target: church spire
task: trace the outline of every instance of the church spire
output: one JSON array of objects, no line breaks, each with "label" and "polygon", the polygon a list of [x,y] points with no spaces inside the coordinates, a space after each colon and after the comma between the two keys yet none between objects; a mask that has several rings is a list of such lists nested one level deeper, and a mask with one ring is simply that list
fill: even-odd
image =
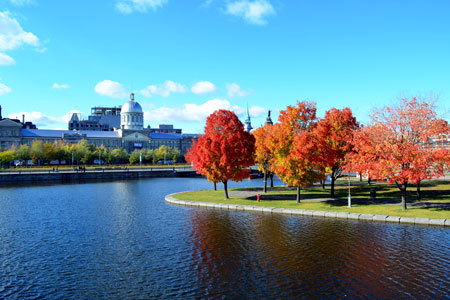
[{"label": "church spire", "polygon": [[253,128],[251,124],[251,120],[249,112],[248,103],[247,104],[247,114],[246,118],[244,122],[245,126],[244,124],[244,130],[248,132],[250,132]]},{"label": "church spire", "polygon": [[266,124],[274,125],[273,124],[273,122],[271,118],[271,112],[269,109],[268,114],[268,115],[266,119]]}]

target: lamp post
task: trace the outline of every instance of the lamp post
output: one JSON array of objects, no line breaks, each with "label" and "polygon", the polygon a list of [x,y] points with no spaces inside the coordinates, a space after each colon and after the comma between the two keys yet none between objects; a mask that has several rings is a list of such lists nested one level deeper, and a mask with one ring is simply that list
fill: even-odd
[{"label": "lamp post", "polygon": [[72,150],[72,165],[73,167],[74,159],[74,153]]},{"label": "lamp post", "polygon": [[139,161],[140,159],[140,166],[142,169],[142,150],[140,153]]},{"label": "lamp post", "polygon": [[350,174],[348,174],[348,207],[351,207],[351,191],[350,178]]}]

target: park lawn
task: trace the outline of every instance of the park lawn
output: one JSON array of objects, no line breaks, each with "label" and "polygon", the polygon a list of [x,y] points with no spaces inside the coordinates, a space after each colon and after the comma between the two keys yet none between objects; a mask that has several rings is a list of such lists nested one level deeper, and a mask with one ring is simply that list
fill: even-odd
[{"label": "park lawn", "polygon": [[[292,208],[312,210],[369,214],[386,215],[404,217],[417,217],[439,219],[450,219],[450,209],[434,208],[424,208],[408,206],[408,210],[402,211],[400,204],[400,193],[398,189],[395,185],[387,185],[383,182],[370,185],[364,184],[352,187],[352,208],[347,207],[348,186],[336,186],[336,197],[338,201],[332,201],[317,202],[321,198],[325,200],[329,197],[329,187],[324,190],[318,187],[309,188],[301,191],[302,199],[300,205],[295,202],[295,189],[283,187],[276,187],[272,189],[266,194],[261,193],[263,198],[259,204],[254,197],[248,199],[235,197],[231,196],[228,200],[224,199],[224,194],[223,190],[213,191],[213,190],[185,192],[174,195],[174,198],[187,201],[208,202],[227,204],[258,206],[281,208]],[[442,181],[429,181],[422,184],[422,201],[441,203],[450,203],[450,182]],[[377,192],[376,204],[366,204],[365,202],[369,197],[370,188],[375,188]],[[415,186],[411,186],[408,191],[408,200],[415,200]],[[261,191],[261,188],[249,188],[247,189],[234,189],[229,191]]]}]

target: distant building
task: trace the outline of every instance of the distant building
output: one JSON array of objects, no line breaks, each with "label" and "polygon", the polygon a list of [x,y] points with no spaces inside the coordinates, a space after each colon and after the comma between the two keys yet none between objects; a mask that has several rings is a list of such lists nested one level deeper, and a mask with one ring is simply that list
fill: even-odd
[{"label": "distant building", "polygon": [[98,121],[99,124],[105,125],[105,124],[109,126],[110,130],[113,130],[113,128],[120,128],[120,119],[121,107],[106,107],[99,106],[91,108],[91,114],[88,118],[89,121]]},{"label": "distant building", "polygon": [[153,133],[169,133],[180,134],[182,133],[182,129],[175,129],[173,125],[169,124],[160,124],[158,128],[150,128],[150,132]]},{"label": "distant building", "polygon": [[68,123],[68,130],[81,130],[104,131],[112,131],[120,128],[120,117],[121,107],[103,107],[99,106],[91,108],[91,114],[88,118],[88,120],[81,120],[78,113],[73,113]]},{"label": "distant building", "polygon": [[130,94],[130,99],[120,108],[108,108],[98,107],[91,110],[92,115],[89,120],[80,120],[79,114],[73,114],[69,122],[69,130],[39,130],[30,122],[21,122],[15,119],[0,119],[0,146],[5,149],[24,144],[31,145],[34,140],[39,140],[52,143],[57,141],[61,141],[65,143],[77,143],[84,139],[89,143],[98,146],[103,145],[108,148],[113,149],[119,147],[125,148],[129,152],[139,149],[156,149],[163,145],[169,146],[178,149],[184,154],[192,146],[192,141],[199,136],[195,134],[183,134],[181,129],[176,129],[171,125],[159,125],[159,128],[144,128],[143,111],[139,103],[135,101],[134,94]]}]

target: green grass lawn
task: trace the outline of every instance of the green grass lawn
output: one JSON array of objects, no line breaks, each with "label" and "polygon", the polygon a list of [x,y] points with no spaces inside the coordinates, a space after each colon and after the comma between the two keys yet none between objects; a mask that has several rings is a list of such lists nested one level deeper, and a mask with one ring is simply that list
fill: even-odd
[{"label": "green grass lawn", "polygon": [[[330,193],[329,186],[324,190],[319,187],[314,187],[301,191],[301,195],[302,199],[300,204],[296,203],[295,198],[296,190],[291,188],[281,187],[277,187],[269,190],[268,194],[263,194],[261,188],[233,189],[229,191],[250,191],[261,192],[262,199],[259,204],[254,197],[246,198],[240,198],[231,196],[229,200],[224,199],[224,190],[212,191],[214,190],[185,192],[174,195],[174,198],[182,200],[202,202],[210,202],[228,204],[259,206],[282,208],[296,208],[301,209],[356,213],[373,214],[406,217],[417,217],[443,219],[450,219],[450,208],[424,208],[409,206],[407,210],[403,211],[400,205],[400,193],[398,189],[395,185],[387,185],[384,183],[377,183],[370,185],[363,183],[361,185],[353,186],[351,190],[352,196],[352,208],[347,208],[348,186],[342,185],[336,186],[336,200],[327,200],[323,198],[328,198]],[[450,182],[437,180],[422,183],[422,198],[421,202],[426,202],[450,204]],[[411,186],[408,190],[408,204],[417,203],[416,198],[416,186]],[[370,201],[370,188],[375,188],[377,196],[375,201]],[[324,201],[318,202],[321,197]]]}]

